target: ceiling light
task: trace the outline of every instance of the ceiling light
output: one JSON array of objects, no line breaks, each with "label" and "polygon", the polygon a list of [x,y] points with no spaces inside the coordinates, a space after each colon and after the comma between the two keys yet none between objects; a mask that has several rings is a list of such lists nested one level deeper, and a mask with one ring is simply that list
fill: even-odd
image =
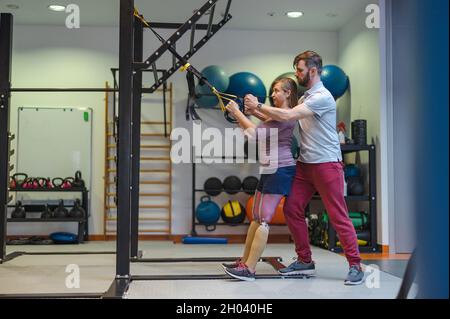
[{"label": "ceiling light", "polygon": [[13,10],[18,9],[19,9],[19,6],[14,4],[9,4],[5,6],[10,9],[15,9]]},{"label": "ceiling light", "polygon": [[49,10],[58,12],[65,11],[66,7],[67,6],[62,5],[58,5],[54,4],[55,5],[49,5],[48,8]]},{"label": "ceiling light", "polygon": [[290,18],[298,18],[302,16],[303,16],[303,12],[297,12],[293,11],[291,12],[287,12],[286,15]]}]

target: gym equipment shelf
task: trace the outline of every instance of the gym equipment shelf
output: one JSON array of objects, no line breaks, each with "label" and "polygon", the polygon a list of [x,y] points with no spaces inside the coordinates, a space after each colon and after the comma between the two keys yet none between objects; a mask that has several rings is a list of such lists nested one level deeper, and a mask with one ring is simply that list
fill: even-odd
[{"label": "gym equipment shelf", "polygon": [[[15,222],[38,222],[42,223],[49,222],[78,222],[78,244],[88,240],[89,231],[88,226],[89,211],[88,208],[88,191],[86,188],[74,187],[71,188],[63,189],[54,188],[56,189],[38,189],[10,188],[8,192],[38,192],[61,193],[77,192],[81,193],[81,206],[84,210],[86,214],[84,218],[49,218],[45,219],[39,218],[8,218],[7,222],[17,223]],[[42,212],[46,205],[40,204],[25,204],[24,207],[28,208],[27,212],[31,213],[35,213]],[[73,207],[73,205],[64,205],[64,207]],[[15,205],[9,205],[6,207],[15,207]],[[54,205],[55,207],[58,205]]]}]

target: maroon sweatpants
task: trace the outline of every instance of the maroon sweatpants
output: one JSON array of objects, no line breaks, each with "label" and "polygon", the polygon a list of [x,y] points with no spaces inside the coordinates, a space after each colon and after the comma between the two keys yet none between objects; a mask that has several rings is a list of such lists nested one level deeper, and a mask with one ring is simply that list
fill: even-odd
[{"label": "maroon sweatpants", "polygon": [[300,261],[307,263],[311,262],[311,251],[309,241],[308,229],[305,218],[305,210],[313,195],[318,191],[328,213],[331,224],[335,229],[343,248],[346,257],[350,265],[360,265],[361,260],[358,247],[356,232],[348,215],[347,207],[344,196],[344,178],[343,163],[339,162],[332,162],[317,164],[309,164],[297,162],[296,173],[292,186],[291,191],[284,205],[284,212],[286,221],[294,240],[297,254]]}]

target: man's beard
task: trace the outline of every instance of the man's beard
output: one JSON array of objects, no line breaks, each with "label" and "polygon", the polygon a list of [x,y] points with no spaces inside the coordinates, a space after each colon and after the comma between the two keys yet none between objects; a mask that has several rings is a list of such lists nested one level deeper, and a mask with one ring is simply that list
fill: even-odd
[{"label": "man's beard", "polygon": [[306,87],[307,87],[308,84],[310,80],[309,70],[308,72],[304,79],[302,80],[298,78],[297,78],[299,85]]}]

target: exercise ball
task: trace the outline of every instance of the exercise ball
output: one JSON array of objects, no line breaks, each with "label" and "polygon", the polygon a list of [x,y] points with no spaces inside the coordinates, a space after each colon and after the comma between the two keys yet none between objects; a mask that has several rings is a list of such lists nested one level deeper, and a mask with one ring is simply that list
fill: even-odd
[{"label": "exercise ball", "polygon": [[232,224],[236,224],[241,223],[245,220],[246,215],[246,211],[244,207],[239,201],[235,200],[233,201],[228,201],[223,207],[221,211],[221,216],[224,222]]},{"label": "exercise ball", "polygon": [[[219,66],[215,65],[211,65],[204,68],[201,73],[211,85],[221,92],[225,92],[229,85],[230,80],[227,74],[224,69]],[[205,84],[200,81],[198,88],[200,93],[207,94],[211,94],[210,88]]]},{"label": "exercise ball", "polygon": [[[283,197],[278,205],[276,209],[276,211],[272,219],[269,223],[270,224],[278,225],[282,225],[286,224],[283,209],[286,197]],[[246,207],[246,213],[247,217],[250,222],[253,221],[253,205],[254,197],[256,196],[250,196],[247,202]]]},{"label": "exercise ball", "polygon": [[344,94],[347,89],[349,84],[349,80],[347,76],[343,70],[339,67],[335,65],[327,65],[323,67],[321,76],[321,80],[324,86],[328,89],[335,99],[339,98]]},{"label": "exercise ball", "polygon": [[267,92],[263,82],[258,76],[249,72],[239,72],[231,76],[228,88],[225,92],[229,94],[235,95],[242,98],[247,94],[251,94],[257,97],[260,103],[264,103],[266,99]]},{"label": "exercise ball", "polygon": [[223,188],[227,194],[234,194],[238,193],[241,189],[242,185],[241,180],[236,176],[229,176],[225,178],[223,182]]},{"label": "exercise ball", "polygon": [[223,186],[221,180],[215,177],[211,177],[206,180],[204,184],[204,190],[207,194],[211,196],[215,196],[219,195],[222,191],[223,190]]},{"label": "exercise ball", "polygon": [[198,84],[195,89],[196,94],[197,98],[195,99],[195,103],[196,103],[198,107],[209,108],[216,106],[219,102],[217,97],[213,95],[212,94],[211,92],[205,93],[200,92],[200,89]]},{"label": "exercise ball", "polygon": [[255,193],[256,189],[259,182],[258,178],[253,176],[249,176],[245,178],[242,183],[242,188],[244,191],[246,193],[250,195],[256,194]]},{"label": "exercise ball", "polygon": [[269,94],[269,99],[272,106],[274,105],[271,96],[273,92],[273,87],[274,83],[283,78],[290,78],[295,81],[296,84],[297,82],[297,88],[298,98],[302,97],[304,94],[308,89],[305,87],[298,84],[298,82],[295,72],[287,72],[280,75],[274,79],[270,87]]},{"label": "exercise ball", "polygon": [[[216,224],[220,217],[220,208],[217,204],[213,202],[209,196],[202,196],[199,204],[196,209],[196,217],[200,224],[205,225],[207,230],[214,230]],[[209,228],[210,226],[214,226],[214,229]]]}]

